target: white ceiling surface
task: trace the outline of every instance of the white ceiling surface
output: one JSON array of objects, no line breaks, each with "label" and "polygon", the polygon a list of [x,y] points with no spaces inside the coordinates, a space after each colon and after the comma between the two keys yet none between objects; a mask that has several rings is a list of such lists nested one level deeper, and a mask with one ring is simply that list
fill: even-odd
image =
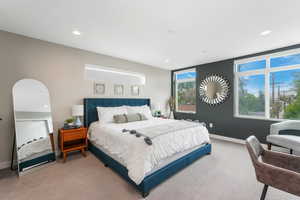
[{"label": "white ceiling surface", "polygon": [[[300,43],[300,0],[211,0],[207,1],[193,0],[132,0],[128,1],[124,0],[50,0],[46,1],[28,0],[0,0],[0,29],[48,41],[112,56],[167,69],[172,69],[190,66],[249,54],[280,47]],[[271,35],[261,37],[260,33],[266,30],[272,30]],[[81,36],[76,36],[71,33],[75,29],[81,32]],[[164,62],[168,59],[169,63]]]}]

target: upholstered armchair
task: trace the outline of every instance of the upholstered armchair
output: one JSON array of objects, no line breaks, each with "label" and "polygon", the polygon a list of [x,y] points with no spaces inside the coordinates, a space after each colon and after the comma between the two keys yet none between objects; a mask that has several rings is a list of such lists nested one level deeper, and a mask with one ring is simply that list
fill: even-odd
[{"label": "upholstered armchair", "polygon": [[300,157],[293,155],[270,151],[264,149],[255,136],[250,136],[246,141],[246,145],[252,161],[255,171],[257,180],[265,185],[260,199],[264,200],[267,192],[268,186],[270,186],[278,189],[295,195],[300,197]]},{"label": "upholstered armchair", "polygon": [[286,148],[290,150],[290,154],[293,154],[293,151],[300,151],[300,123],[299,121],[295,121],[289,120],[290,121],[285,121],[278,123],[272,124],[270,128],[270,135],[267,136],[268,149],[271,150],[272,145],[278,146]]}]

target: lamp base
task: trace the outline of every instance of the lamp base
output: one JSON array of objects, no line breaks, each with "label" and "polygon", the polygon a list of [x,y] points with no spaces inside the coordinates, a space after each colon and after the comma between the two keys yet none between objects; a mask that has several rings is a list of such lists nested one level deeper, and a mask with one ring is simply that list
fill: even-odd
[{"label": "lamp base", "polygon": [[80,122],[80,117],[78,115],[76,118],[75,125],[79,127],[83,126],[82,125],[81,120]]}]

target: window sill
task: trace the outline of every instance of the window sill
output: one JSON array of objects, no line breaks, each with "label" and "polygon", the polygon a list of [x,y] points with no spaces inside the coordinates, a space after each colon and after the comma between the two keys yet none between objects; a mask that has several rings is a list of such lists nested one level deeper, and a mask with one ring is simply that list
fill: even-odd
[{"label": "window sill", "polygon": [[238,115],[234,115],[234,118],[249,119],[258,120],[271,121],[278,122],[290,120],[299,121],[300,123],[300,120],[288,119],[276,119],[272,118],[258,117],[252,116]]},{"label": "window sill", "polygon": [[190,111],[175,111],[175,113],[184,114],[196,114],[196,112]]}]

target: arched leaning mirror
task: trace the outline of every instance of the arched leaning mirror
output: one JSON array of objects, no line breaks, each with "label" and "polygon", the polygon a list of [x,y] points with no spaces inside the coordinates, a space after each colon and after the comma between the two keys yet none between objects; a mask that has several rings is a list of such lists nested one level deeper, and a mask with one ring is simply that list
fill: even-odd
[{"label": "arched leaning mirror", "polygon": [[36,80],[30,79],[24,79],[18,81],[13,88],[13,99],[15,123],[15,139],[18,168],[19,173],[45,163],[50,162],[55,160],[54,146],[53,141],[53,127],[51,113],[49,92],[46,86],[42,83]]},{"label": "arched leaning mirror", "polygon": [[200,99],[204,102],[210,105],[217,105],[222,103],[225,101],[229,94],[230,86],[228,80],[218,75],[212,75],[207,77],[200,83],[199,90]]}]

